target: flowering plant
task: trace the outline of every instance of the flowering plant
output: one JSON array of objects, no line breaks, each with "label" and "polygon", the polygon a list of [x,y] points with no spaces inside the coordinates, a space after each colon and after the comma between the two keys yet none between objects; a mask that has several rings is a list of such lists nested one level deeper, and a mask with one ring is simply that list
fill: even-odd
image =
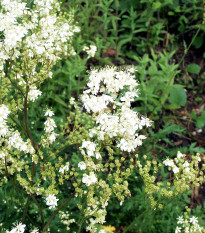
[{"label": "flowering plant", "polygon": [[[70,111],[65,127],[59,127],[55,121],[55,113],[50,109],[44,110],[44,133],[39,140],[34,140],[30,126],[29,113],[32,103],[41,95],[40,86],[47,78],[52,78],[51,69],[62,56],[76,56],[72,43],[73,34],[80,29],[74,25],[73,16],[59,13],[60,5],[57,0],[35,0],[31,2],[16,0],[1,0],[0,15],[1,22],[0,29],[0,80],[1,84],[0,121],[0,164],[1,184],[12,183],[18,192],[22,194],[26,202],[22,203],[19,222],[8,232],[24,232],[27,227],[32,232],[47,232],[58,213],[67,230],[71,229],[70,224],[75,224],[75,219],[69,219],[69,213],[62,210],[75,199],[75,211],[81,213],[76,222],[79,233],[84,226],[88,232],[99,232],[98,225],[105,224],[108,204],[111,197],[116,197],[122,205],[126,197],[130,197],[131,193],[128,186],[128,178],[132,173],[137,171],[143,180],[147,194],[153,207],[156,208],[158,204],[155,200],[154,193],[161,191],[162,196],[170,197],[188,189],[190,184],[199,185],[203,179],[203,173],[198,174],[194,169],[200,160],[198,155],[193,157],[189,164],[180,153],[175,161],[167,160],[163,163],[173,170],[176,180],[172,183],[155,182],[157,174],[163,164],[153,161],[147,161],[145,155],[142,159],[136,153],[137,149],[147,137],[142,133],[142,128],[151,127],[151,121],[133,110],[132,103],[138,96],[138,84],[135,78],[135,69],[131,67],[123,70],[115,67],[108,67],[101,69],[94,69],[90,71],[87,87],[78,102],[72,98],[68,107]],[[30,225],[28,211],[33,202],[38,209],[37,220]],[[97,49],[93,46],[83,48],[89,57],[94,55]],[[63,153],[68,147],[72,148],[70,155]],[[105,232],[101,228],[100,232]],[[184,181],[188,182],[183,185]]]}]

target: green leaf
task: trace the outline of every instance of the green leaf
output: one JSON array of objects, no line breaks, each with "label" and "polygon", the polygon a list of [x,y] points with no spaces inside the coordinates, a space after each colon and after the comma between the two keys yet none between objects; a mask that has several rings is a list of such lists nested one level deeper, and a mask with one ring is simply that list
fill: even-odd
[{"label": "green leaf", "polygon": [[202,35],[198,36],[194,41],[193,44],[196,49],[200,48],[203,44],[204,40],[204,36]]},{"label": "green leaf", "polygon": [[186,71],[187,69],[187,72],[195,74],[199,74],[200,70],[200,66],[194,63],[192,64],[190,64],[188,65]]},{"label": "green leaf", "polygon": [[152,6],[153,9],[155,10],[161,7],[161,3],[159,2],[154,2]]},{"label": "green leaf", "polygon": [[69,105],[65,103],[59,96],[55,95],[56,96],[52,96],[51,98],[58,103],[63,106],[66,107]]},{"label": "green leaf", "polygon": [[196,122],[196,126],[197,128],[201,128],[205,126],[205,110],[203,110],[200,117],[197,118]]},{"label": "green leaf", "polygon": [[191,113],[191,117],[196,120],[197,118],[197,116],[195,112],[193,110]]},{"label": "green leaf", "polygon": [[172,105],[185,106],[186,104],[187,96],[185,91],[183,87],[175,87],[171,89],[170,92],[169,101]]}]

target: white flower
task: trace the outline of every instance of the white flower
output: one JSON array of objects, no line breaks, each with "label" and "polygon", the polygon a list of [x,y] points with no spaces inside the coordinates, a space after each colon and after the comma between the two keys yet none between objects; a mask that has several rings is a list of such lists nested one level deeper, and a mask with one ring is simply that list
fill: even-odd
[{"label": "white flower", "polygon": [[92,172],[90,172],[90,175],[84,174],[83,173],[83,177],[82,182],[86,184],[87,186],[91,186],[89,185],[93,184],[97,182],[97,179],[94,173]]},{"label": "white flower", "polygon": [[96,148],[96,144],[90,141],[84,141],[82,144],[82,148],[86,148],[88,156],[91,157],[89,156],[93,156]]},{"label": "white flower", "polygon": [[78,163],[78,168],[79,166],[80,170],[85,170],[86,168],[86,164],[82,161]]},{"label": "white flower", "polygon": [[150,127],[151,126],[151,122],[148,118],[144,117],[143,118],[142,116],[141,123],[143,126]]},{"label": "white flower", "polygon": [[179,151],[177,153],[177,158],[179,159],[184,157],[182,153]]},{"label": "white flower", "polygon": [[54,115],[53,111],[52,111],[48,109],[45,114],[45,116],[49,116],[50,117]]},{"label": "white flower", "polygon": [[13,228],[12,229],[9,233],[24,233],[26,225],[21,223],[20,221],[17,225],[16,223],[16,226]]},{"label": "white flower", "polygon": [[56,138],[57,134],[53,132],[52,131],[51,135],[48,136],[49,142],[52,143],[56,140]]},{"label": "white flower", "polygon": [[86,46],[83,48],[83,52],[84,50],[88,55],[88,57],[94,57],[97,50],[97,47],[94,45],[90,45],[90,48]]},{"label": "white flower", "polygon": [[70,101],[70,103],[72,106],[75,102],[75,98],[71,97],[69,103]]},{"label": "white flower", "polygon": [[108,233],[103,229],[102,229],[98,232],[101,233]]},{"label": "white flower", "polygon": [[194,216],[190,218],[190,223],[193,223],[194,225],[198,223],[198,221],[197,217]]},{"label": "white flower", "polygon": [[163,163],[165,166],[174,167],[175,165],[173,161],[174,160],[171,160],[167,158],[164,162],[163,160]]},{"label": "white flower", "polygon": [[44,123],[45,127],[45,131],[48,133],[52,132],[56,126],[55,122],[52,118],[48,118]]},{"label": "white flower", "polygon": [[4,159],[6,155],[5,154],[4,152],[0,152],[0,159]]},{"label": "white flower", "polygon": [[177,233],[181,232],[181,227],[179,227],[177,226],[175,230],[175,233]]},{"label": "white flower", "polygon": [[69,169],[69,164],[64,165],[66,166],[60,168],[59,171],[60,173],[64,174],[66,170],[67,172]]},{"label": "white flower", "polygon": [[96,153],[95,157],[96,155],[96,159],[97,159],[101,158],[101,154],[100,153]]},{"label": "white flower", "polygon": [[38,228],[34,228],[30,233],[39,233],[39,232]]},{"label": "white flower", "polygon": [[8,139],[8,144],[10,148],[13,147],[17,149],[26,153],[29,153],[30,151],[29,147],[28,146],[28,142],[24,142],[19,132],[17,131],[15,131],[15,133],[14,131]]},{"label": "white flower", "polygon": [[7,106],[3,105],[1,105],[0,108],[0,122],[2,122],[2,121],[7,119],[7,118],[10,113],[10,111]]},{"label": "white flower", "polygon": [[175,173],[179,173],[179,168],[176,166],[173,167],[173,172]]},{"label": "white flower", "polygon": [[183,163],[183,167],[189,167],[189,165],[188,161],[186,161]]},{"label": "white flower", "polygon": [[54,194],[50,195],[48,195],[46,199],[46,205],[50,206],[49,207],[49,209],[55,208],[57,206],[57,202],[59,199],[58,200]]},{"label": "white flower", "polygon": [[32,86],[29,92],[28,93],[28,100],[34,102],[38,97],[39,96],[43,93],[42,92],[36,89],[38,88],[36,86]]},{"label": "white flower", "polygon": [[178,219],[177,224],[183,224],[184,223],[184,219],[183,216],[179,216],[177,219],[177,221]]}]

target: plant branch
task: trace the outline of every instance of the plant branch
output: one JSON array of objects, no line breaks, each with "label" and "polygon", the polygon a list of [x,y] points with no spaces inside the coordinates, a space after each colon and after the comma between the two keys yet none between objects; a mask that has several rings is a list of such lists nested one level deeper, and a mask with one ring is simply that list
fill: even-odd
[{"label": "plant branch", "polygon": [[29,196],[27,200],[23,214],[21,222],[23,223],[25,219],[26,215],[28,211],[29,201],[30,203],[31,196]]},{"label": "plant branch", "polygon": [[201,29],[203,24],[201,24],[197,31],[192,39],[192,40],[189,45],[187,49],[185,51],[183,56],[178,64],[178,68],[180,66],[188,52],[190,48],[197,36]]},{"label": "plant branch", "polygon": [[22,95],[24,96],[24,94],[20,87],[17,87],[19,86],[15,84],[11,79],[8,73],[8,67],[9,67],[11,71],[12,66],[12,62],[10,59],[10,68],[9,66],[9,62],[7,59],[6,64],[6,74],[9,80],[14,87],[19,90]]},{"label": "plant branch", "polygon": [[26,192],[20,188],[19,188],[15,182],[11,177],[8,171],[7,164],[6,166],[7,163],[6,158],[5,156],[5,167],[7,175],[16,188],[21,192],[25,194]]},{"label": "plant branch", "polygon": [[29,92],[28,85],[26,89],[26,94],[24,100],[24,117],[26,129],[27,134],[29,138],[30,139],[32,144],[36,150],[37,152],[39,149],[37,143],[34,142],[31,136],[31,135],[28,122],[28,90]]},{"label": "plant branch", "polygon": [[133,227],[132,226],[136,223],[136,221],[146,214],[149,210],[148,208],[146,211],[145,211],[134,219],[132,222],[122,233],[124,233],[128,232],[129,229]]},{"label": "plant branch", "polygon": [[42,225],[42,229],[44,229],[44,224],[45,226],[44,220],[43,213],[40,205],[36,199],[34,195],[31,194],[31,197],[37,206],[39,210],[41,218]]},{"label": "plant branch", "polygon": [[[59,207],[50,218],[47,223],[43,229],[42,233],[44,233],[47,229],[52,221],[61,209],[73,198],[76,192],[74,191],[72,195],[63,203],[59,206]],[[80,187],[82,185],[81,183]]]}]

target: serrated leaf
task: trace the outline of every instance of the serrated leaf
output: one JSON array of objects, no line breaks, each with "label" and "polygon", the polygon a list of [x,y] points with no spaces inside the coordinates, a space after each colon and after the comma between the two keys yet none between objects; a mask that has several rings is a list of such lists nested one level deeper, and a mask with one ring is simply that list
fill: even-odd
[{"label": "serrated leaf", "polygon": [[192,64],[190,64],[188,65],[186,71],[187,69],[187,72],[195,74],[199,74],[200,70],[200,66],[194,63]]},{"label": "serrated leaf", "polygon": [[169,101],[173,106],[176,105],[181,106],[185,106],[186,104],[187,96],[185,91],[183,87],[175,87],[171,89],[170,92]]}]

